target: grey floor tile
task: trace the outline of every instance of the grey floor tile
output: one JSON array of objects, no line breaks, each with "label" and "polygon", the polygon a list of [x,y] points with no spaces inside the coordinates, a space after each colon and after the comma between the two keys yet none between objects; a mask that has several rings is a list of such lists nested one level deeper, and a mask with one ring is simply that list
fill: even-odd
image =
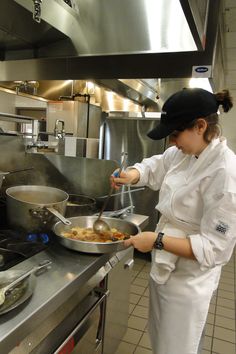
[{"label": "grey floor tile", "polygon": [[132,304],[137,304],[141,298],[141,295],[130,293],[129,302]]},{"label": "grey floor tile", "polygon": [[211,349],[212,341],[212,337],[208,336],[205,336],[203,345],[203,349],[208,350],[210,351]]},{"label": "grey floor tile", "polygon": [[216,309],[216,315],[223,316],[228,318],[235,319],[235,311],[233,309],[225,308],[227,307],[217,306]]},{"label": "grey floor tile", "polygon": [[136,305],[132,313],[135,316],[140,317],[146,319],[148,319],[148,308],[146,307],[141,306],[137,305]]},{"label": "grey floor tile", "polygon": [[215,319],[215,325],[221,327],[233,330],[235,331],[235,321],[234,319],[230,319],[222,316],[217,316],[216,314]]},{"label": "grey floor tile", "polygon": [[209,324],[207,323],[205,327],[205,335],[208,336],[212,336],[213,335],[213,331],[214,327],[213,324]]},{"label": "grey floor tile", "polygon": [[143,334],[143,332],[139,330],[128,328],[128,329],[124,337],[123,336],[123,341],[126,342],[130,343],[135,344],[137,345],[139,342]]},{"label": "grey floor tile", "polygon": [[210,304],[209,310],[209,314],[210,313],[214,314],[216,310],[216,305],[214,304]]},{"label": "grey floor tile", "polygon": [[149,288],[147,288],[144,293],[143,296],[149,297]]},{"label": "grey floor tile", "polygon": [[147,290],[145,289],[147,288],[139,286],[131,284],[130,291],[132,293],[140,295],[145,294],[143,293]]},{"label": "grey floor tile", "polygon": [[139,264],[144,265],[148,262],[144,259],[138,258],[136,256],[135,260],[135,264]]},{"label": "grey floor tile", "polygon": [[131,315],[128,320],[128,328],[138,329],[139,330],[144,331],[146,327],[147,323],[147,319],[146,319],[132,315]]},{"label": "grey floor tile", "polygon": [[131,304],[130,302],[129,307],[129,315],[132,314],[133,311],[135,307],[135,304]]},{"label": "grey floor tile", "polygon": [[144,296],[142,296],[139,301],[138,304],[138,305],[146,307],[150,306],[149,305],[149,298]]},{"label": "grey floor tile", "polygon": [[140,278],[149,280],[150,275],[148,274],[150,273],[141,271],[140,273],[139,271],[138,277]]},{"label": "grey floor tile", "polygon": [[134,354],[152,354],[152,351],[146,348],[140,347],[138,346],[135,351]]},{"label": "grey floor tile", "polygon": [[228,271],[229,270],[235,271],[234,270],[234,262],[231,261],[227,263],[228,264],[224,266],[224,270]]},{"label": "grey floor tile", "polygon": [[235,300],[235,294],[233,292],[229,292],[224,290],[219,289],[218,292],[218,296],[224,298],[232,300]]},{"label": "grey floor tile", "polygon": [[214,324],[215,317],[214,314],[208,313],[207,319],[206,323],[209,324]]},{"label": "grey floor tile", "polygon": [[137,272],[142,271],[140,270],[144,268],[144,265],[143,264],[139,264],[134,262],[133,269],[133,271],[139,271]]},{"label": "grey floor tile", "polygon": [[148,280],[146,279],[139,278],[139,274],[132,282],[132,284],[145,287],[145,289],[148,285]]},{"label": "grey floor tile", "polygon": [[150,263],[149,265],[148,263],[147,266],[146,264],[142,270],[144,272],[150,273],[151,267]]},{"label": "grey floor tile", "polygon": [[235,301],[223,298],[218,297],[217,301],[217,305],[224,307],[229,308],[234,310],[235,308]]},{"label": "grey floor tile", "polygon": [[233,278],[222,277],[219,284],[227,284],[234,285],[234,283],[235,283]]},{"label": "grey floor tile", "polygon": [[136,345],[125,342],[122,341],[119,345],[118,349],[116,350],[115,354],[133,354],[135,350],[136,346]]},{"label": "grey floor tile", "polygon": [[206,349],[202,350],[201,354],[211,354],[211,351],[205,350]]},{"label": "grey floor tile", "polygon": [[221,289],[227,291],[235,293],[234,292],[234,284],[229,284],[221,282],[219,285],[218,289]]},{"label": "grey floor tile", "polygon": [[235,344],[220,340],[216,338],[213,339],[213,344],[212,348],[213,352],[217,353],[218,354],[235,354]]},{"label": "grey floor tile", "polygon": [[211,300],[211,304],[216,304],[216,296],[213,296]]},{"label": "grey floor tile", "polygon": [[233,343],[235,343],[235,331],[228,329],[223,328],[221,327],[215,326],[214,329],[214,338],[216,338]]},{"label": "grey floor tile", "polygon": [[234,279],[234,272],[229,272],[225,270],[226,271],[223,270],[221,274],[222,279],[223,278]]},{"label": "grey floor tile", "polygon": [[149,349],[151,349],[151,346],[149,337],[148,333],[143,333],[143,334],[140,341],[139,342],[139,346]]},{"label": "grey floor tile", "polygon": [[139,273],[139,271],[135,270],[132,269],[132,274],[131,272],[132,278],[135,278]]}]

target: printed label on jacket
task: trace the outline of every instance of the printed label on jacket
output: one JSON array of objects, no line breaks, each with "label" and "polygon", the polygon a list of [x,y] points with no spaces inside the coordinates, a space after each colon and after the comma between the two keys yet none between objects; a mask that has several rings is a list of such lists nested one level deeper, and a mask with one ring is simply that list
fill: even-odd
[{"label": "printed label on jacket", "polygon": [[217,225],[216,226],[216,231],[217,231],[223,234],[227,234],[226,233],[229,229],[229,225],[228,225],[225,223],[219,220]]}]

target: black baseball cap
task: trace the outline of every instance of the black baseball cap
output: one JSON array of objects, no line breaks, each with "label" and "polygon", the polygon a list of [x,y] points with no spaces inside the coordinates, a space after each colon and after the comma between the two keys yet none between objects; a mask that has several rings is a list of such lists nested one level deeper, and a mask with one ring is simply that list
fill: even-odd
[{"label": "black baseball cap", "polygon": [[218,111],[219,104],[216,99],[216,96],[210,92],[200,88],[185,88],[180,91],[176,92],[167,99],[162,108],[160,123],[152,130],[146,135],[152,139],[158,140],[166,137],[179,128],[181,128],[198,118],[202,118],[207,116]]}]

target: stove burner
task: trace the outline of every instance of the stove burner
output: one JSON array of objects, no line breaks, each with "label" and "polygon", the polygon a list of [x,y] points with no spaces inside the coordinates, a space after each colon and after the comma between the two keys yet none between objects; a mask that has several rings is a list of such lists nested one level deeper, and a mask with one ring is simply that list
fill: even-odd
[{"label": "stove burner", "polygon": [[17,232],[13,230],[9,229],[0,230],[0,271],[8,269],[20,262],[34,255],[47,248],[50,241],[49,235],[44,233],[34,234],[29,234],[21,232]]}]

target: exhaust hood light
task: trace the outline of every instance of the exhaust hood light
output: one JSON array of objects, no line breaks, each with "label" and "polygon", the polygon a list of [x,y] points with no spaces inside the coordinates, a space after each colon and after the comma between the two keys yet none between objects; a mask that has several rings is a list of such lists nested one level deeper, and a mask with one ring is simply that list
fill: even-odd
[{"label": "exhaust hood light", "polygon": [[95,86],[93,82],[88,81],[87,80],[86,85],[87,94],[93,95],[95,92]]},{"label": "exhaust hood light", "polygon": [[191,78],[189,81],[189,87],[192,88],[201,88],[206,90],[210,92],[213,92],[211,85],[208,78]]}]

